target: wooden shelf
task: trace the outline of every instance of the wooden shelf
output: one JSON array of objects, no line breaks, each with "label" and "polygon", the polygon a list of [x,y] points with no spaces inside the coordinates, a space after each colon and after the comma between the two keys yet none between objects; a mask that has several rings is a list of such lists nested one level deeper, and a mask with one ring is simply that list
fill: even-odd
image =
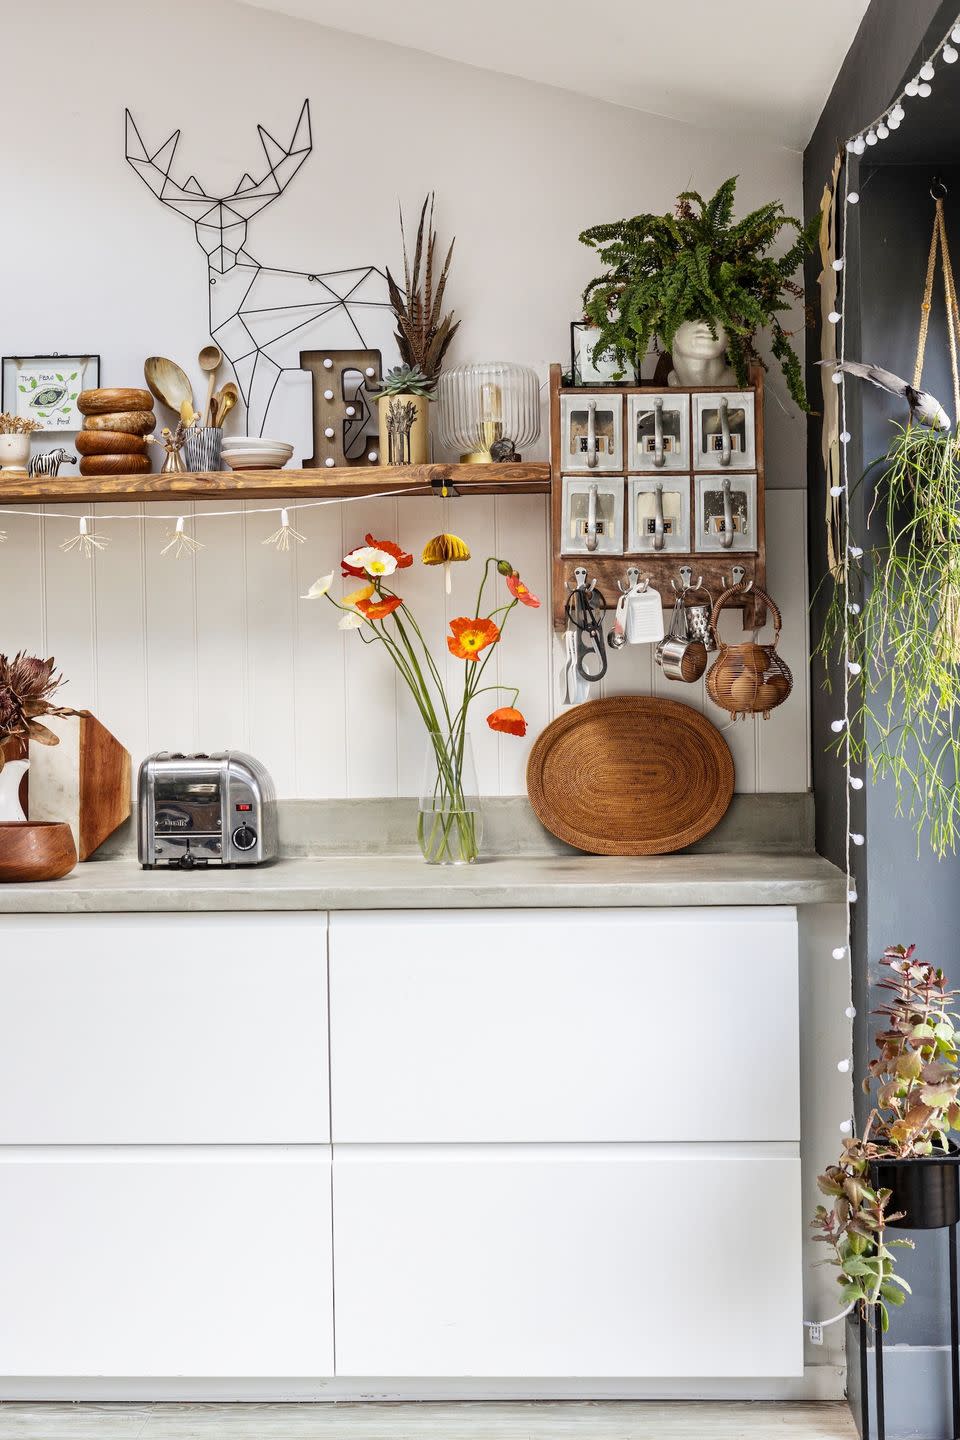
[{"label": "wooden shelf", "polygon": [[551,469],[548,463],[479,464],[432,464],[406,467],[356,466],[326,469],[301,469],[229,471],[167,475],[83,477],[71,476],[0,479],[0,505],[29,502],[41,503],[146,502],[178,499],[260,499],[337,498],[417,488],[417,493],[428,493],[435,482],[446,481],[465,494],[549,494]]}]

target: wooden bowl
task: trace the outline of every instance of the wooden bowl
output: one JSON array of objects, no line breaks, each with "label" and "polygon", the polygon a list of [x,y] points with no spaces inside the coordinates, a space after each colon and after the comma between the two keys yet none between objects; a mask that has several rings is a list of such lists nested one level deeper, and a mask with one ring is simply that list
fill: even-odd
[{"label": "wooden bowl", "polygon": [[29,822],[0,822],[0,883],[18,883],[59,879],[71,872],[77,863],[77,853],[70,825],[63,822]]}]

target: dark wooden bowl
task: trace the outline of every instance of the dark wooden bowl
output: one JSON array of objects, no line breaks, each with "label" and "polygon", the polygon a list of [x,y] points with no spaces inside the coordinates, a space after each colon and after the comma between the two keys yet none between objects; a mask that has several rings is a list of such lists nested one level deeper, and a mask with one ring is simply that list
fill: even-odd
[{"label": "dark wooden bowl", "polygon": [[0,822],[0,883],[18,883],[59,879],[71,872],[77,863],[77,853],[71,829],[65,822]]}]

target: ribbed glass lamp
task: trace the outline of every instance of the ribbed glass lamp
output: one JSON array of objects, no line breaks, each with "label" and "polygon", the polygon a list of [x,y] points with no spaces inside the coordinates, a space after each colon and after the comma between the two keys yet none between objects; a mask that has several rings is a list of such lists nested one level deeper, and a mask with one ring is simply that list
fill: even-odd
[{"label": "ribbed glass lamp", "polygon": [[517,452],[540,436],[540,386],[536,372],[530,368],[509,362],[492,361],[460,365],[441,373],[438,386],[440,437],[444,445],[459,452],[462,463],[490,463],[494,458],[490,449],[500,441],[511,442]]}]

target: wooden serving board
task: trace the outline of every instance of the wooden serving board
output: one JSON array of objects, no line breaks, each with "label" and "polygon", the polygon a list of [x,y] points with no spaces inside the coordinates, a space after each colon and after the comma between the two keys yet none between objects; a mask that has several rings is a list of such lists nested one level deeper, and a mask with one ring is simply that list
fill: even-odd
[{"label": "wooden serving board", "polygon": [[70,717],[44,716],[44,723],[61,738],[57,747],[30,743],[29,814],[30,821],[63,821],[71,826],[79,860],[84,860],[129,817],[131,809],[131,757],[117,739],[88,711]]},{"label": "wooden serving board", "polygon": [[531,805],[543,825],[555,836],[590,854],[649,855],[677,852],[700,839],[715,827],[730,804],[734,787],[734,762],[728,746],[717,728],[699,712],[680,702],[656,697],[618,696],[586,702],[565,711],[542,732],[532,750],[527,767],[527,787]]}]

